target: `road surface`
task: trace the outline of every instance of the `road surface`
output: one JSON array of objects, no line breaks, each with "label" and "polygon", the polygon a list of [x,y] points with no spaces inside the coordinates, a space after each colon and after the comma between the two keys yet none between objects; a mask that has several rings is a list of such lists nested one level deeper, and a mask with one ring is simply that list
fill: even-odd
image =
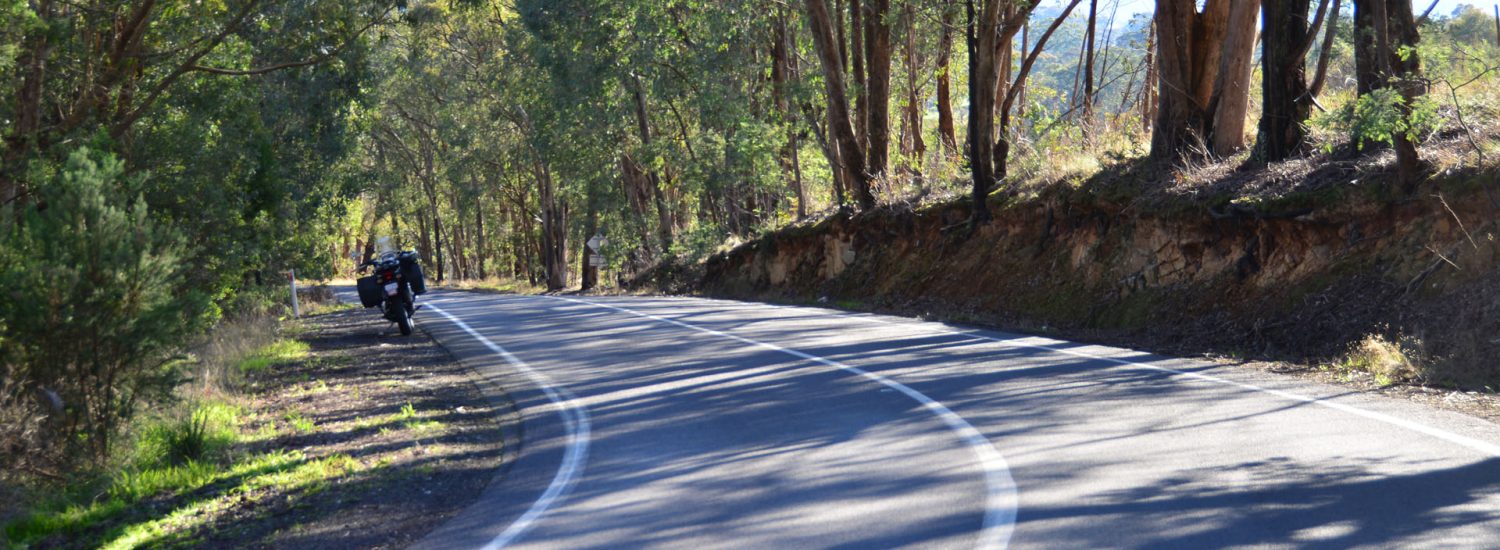
[{"label": "road surface", "polygon": [[508,393],[522,419],[519,448],[479,501],[417,547],[614,548],[856,548],[923,547],[960,548],[1500,547],[1500,427],[1482,420],[1264,373],[1119,349],[900,318],[812,308],[687,298],[519,296],[436,291],[426,296],[418,325]]}]

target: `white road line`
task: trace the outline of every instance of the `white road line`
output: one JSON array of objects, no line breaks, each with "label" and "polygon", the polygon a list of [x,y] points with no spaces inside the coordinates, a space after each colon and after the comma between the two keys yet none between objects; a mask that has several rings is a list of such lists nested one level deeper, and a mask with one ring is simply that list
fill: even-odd
[{"label": "white road line", "polygon": [[733,340],[786,354],[853,373],[897,391],[916,401],[944,422],[975,454],[984,472],[987,489],[986,511],[980,536],[979,548],[1006,548],[1014,529],[1018,507],[1017,489],[1004,457],[984,435],[960,416],[944,405],[905,385],[880,375],[855,367],[792,349],[682,322],[611,305],[584,300],[554,296],[544,297],[609,309]]},{"label": "white road line", "polygon": [[[829,316],[859,319],[875,323],[906,328],[918,328],[932,333],[970,337],[990,341],[1009,348],[1031,349],[1063,354],[1086,359],[1103,361],[1127,367],[1163,372],[1217,384],[1227,385],[1332,409],[1392,425],[1462,446],[1493,457],[1500,457],[1500,445],[1468,437],[1389,415],[1323,399],[1231,380],[1211,375],[1187,371],[1072,350],[1047,344],[1030,344],[997,338],[978,333],[935,328],[929,326],[929,322],[916,323],[889,321],[866,314],[855,314],[823,309],[771,304],[747,303],[752,308],[803,310]],[[1039,337],[1026,337],[1060,343],[1065,342]]]},{"label": "white road line", "polygon": [[479,333],[463,321],[429,302],[425,307],[438,313],[483,344],[515,368],[523,373],[545,393],[550,402],[557,407],[559,416],[563,419],[568,436],[568,441],[560,467],[548,487],[523,515],[516,519],[502,532],[482,548],[488,550],[497,550],[519,539],[533,524],[568,492],[585,467],[590,443],[591,423],[586,409],[578,405],[578,398],[564,387],[555,386],[547,376],[531,368],[517,357]]}]

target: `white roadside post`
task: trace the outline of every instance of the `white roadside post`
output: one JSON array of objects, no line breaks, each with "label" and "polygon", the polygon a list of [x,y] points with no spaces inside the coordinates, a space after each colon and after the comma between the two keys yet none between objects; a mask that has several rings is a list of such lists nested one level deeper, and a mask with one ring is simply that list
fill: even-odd
[{"label": "white roadside post", "polygon": [[295,276],[295,270],[291,268],[288,272],[288,274],[291,302],[294,317],[300,317],[300,310],[297,292],[297,288]]}]

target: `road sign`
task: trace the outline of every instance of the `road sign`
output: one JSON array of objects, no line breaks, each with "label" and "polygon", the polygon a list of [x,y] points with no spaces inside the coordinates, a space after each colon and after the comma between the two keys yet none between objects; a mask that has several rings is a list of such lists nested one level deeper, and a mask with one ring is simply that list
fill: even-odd
[{"label": "road sign", "polygon": [[594,267],[603,267],[606,265],[604,256],[597,254],[591,254],[588,260],[589,266]]},{"label": "road sign", "polygon": [[598,252],[602,247],[607,245],[608,243],[607,239],[599,235],[595,235],[586,242],[587,247],[592,251]]}]

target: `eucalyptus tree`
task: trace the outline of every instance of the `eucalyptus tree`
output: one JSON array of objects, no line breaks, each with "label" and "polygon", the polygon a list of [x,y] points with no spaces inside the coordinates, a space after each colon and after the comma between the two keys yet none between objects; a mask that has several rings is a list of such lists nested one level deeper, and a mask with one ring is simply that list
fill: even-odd
[{"label": "eucalyptus tree", "polygon": [[[1418,98],[1426,94],[1425,84],[1421,79],[1421,60],[1416,47],[1420,37],[1411,0],[1354,0],[1356,78],[1359,98],[1379,110],[1395,110],[1395,120],[1382,121],[1381,125],[1389,128],[1390,141],[1396,152],[1398,174],[1403,186],[1409,190],[1415,183],[1422,166],[1416,147],[1415,126],[1413,110]],[[1354,140],[1361,141],[1365,136],[1354,136]]]},{"label": "eucalyptus tree", "polygon": [[1230,154],[1244,145],[1243,131],[1248,103],[1250,66],[1255,44],[1255,22],[1260,0],[1236,1],[1208,0],[1200,6],[1192,0],[1158,0],[1155,19],[1159,95],[1151,151],[1153,158],[1174,159],[1184,155],[1209,153]]},{"label": "eucalyptus tree", "polygon": [[[969,121],[969,157],[972,182],[971,228],[992,219],[987,203],[990,192],[1007,177],[1011,145],[1009,132],[1013,107],[1040,54],[1044,51],[1049,40],[1081,0],[1070,0],[1042,34],[1029,52],[1022,52],[1022,60],[1012,79],[1009,63],[1002,66],[998,63],[999,53],[1013,51],[1012,40],[1027,23],[1038,3],[1018,0],[984,0],[977,5],[968,0],[966,37],[970,68],[969,81],[970,114]],[[998,121],[991,117],[990,113],[998,113]]]}]

